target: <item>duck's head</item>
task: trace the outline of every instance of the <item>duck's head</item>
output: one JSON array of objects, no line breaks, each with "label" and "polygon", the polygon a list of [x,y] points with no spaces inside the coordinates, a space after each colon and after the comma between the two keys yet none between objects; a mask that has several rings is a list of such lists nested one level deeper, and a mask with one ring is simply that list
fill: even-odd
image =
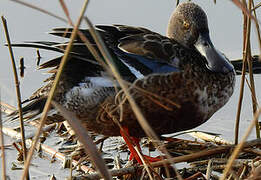
[{"label": "duck's head", "polygon": [[224,56],[220,52],[216,50],[210,39],[209,33],[207,16],[201,7],[194,3],[190,2],[186,2],[178,5],[178,6],[173,13],[169,21],[167,32],[167,36],[172,39],[173,39],[184,46],[191,49],[195,48],[199,51],[201,55],[205,57],[207,61],[206,65],[209,70],[213,72],[226,73],[233,71],[233,67]]}]

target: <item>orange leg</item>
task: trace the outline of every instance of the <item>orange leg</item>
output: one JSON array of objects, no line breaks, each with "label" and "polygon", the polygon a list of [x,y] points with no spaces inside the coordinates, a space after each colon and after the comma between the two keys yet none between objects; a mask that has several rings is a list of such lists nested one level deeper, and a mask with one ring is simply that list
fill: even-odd
[{"label": "orange leg", "polygon": [[[137,147],[141,153],[140,143],[139,145],[140,139],[138,138],[132,137],[129,135],[128,128],[124,127],[123,126],[123,130],[120,130],[120,132],[128,147],[131,153],[129,159],[130,160],[132,160],[134,157],[138,163],[141,164],[142,164],[142,162],[139,156],[134,147],[134,146],[138,146]],[[162,158],[160,157],[152,157],[144,155],[143,156],[144,158],[150,162],[154,162],[162,160]]]}]

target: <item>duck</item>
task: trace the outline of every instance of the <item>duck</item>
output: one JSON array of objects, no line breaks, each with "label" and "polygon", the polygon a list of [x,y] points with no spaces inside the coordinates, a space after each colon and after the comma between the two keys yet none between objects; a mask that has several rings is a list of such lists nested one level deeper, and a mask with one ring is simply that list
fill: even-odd
[{"label": "duck", "polygon": [[[184,2],[179,4],[173,12],[169,21],[166,36],[142,27],[137,27],[125,25],[95,25],[96,29],[100,35],[113,58],[112,60],[116,66],[123,80],[130,84],[128,89],[149,124],[157,135],[168,134],[192,129],[206,122],[216,112],[226,104],[233,93],[235,82],[235,71],[233,66],[225,55],[216,49],[210,38],[207,15],[200,6],[192,2]],[[139,139],[146,136],[135,115],[132,108],[126,98],[119,85],[100,63],[98,63],[79,37],[77,37],[70,54],[70,58],[65,66],[53,100],[75,114],[81,121],[84,128],[88,131],[106,136],[122,136],[127,141],[126,134],[131,137],[135,145],[139,146]],[[51,88],[62,57],[68,43],[39,41],[12,45],[17,46],[39,48],[62,53],[62,55],[41,64],[38,69],[50,68],[51,76],[45,80],[45,85],[34,92],[31,97],[24,101],[23,114],[34,117],[41,113]],[[50,34],[66,38],[71,36],[72,28],[55,28]],[[98,48],[88,29],[79,29],[89,39],[94,49]],[[131,152],[131,157],[142,163],[131,144],[127,142]]]}]

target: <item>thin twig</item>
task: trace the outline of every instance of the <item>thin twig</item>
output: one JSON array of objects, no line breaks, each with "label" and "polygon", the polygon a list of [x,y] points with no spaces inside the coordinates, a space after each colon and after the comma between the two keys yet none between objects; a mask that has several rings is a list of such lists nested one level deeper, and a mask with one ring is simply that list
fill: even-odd
[{"label": "thin twig", "polygon": [[225,180],[225,179],[227,176],[231,168],[234,161],[240,152],[243,147],[245,142],[252,130],[258,120],[259,116],[261,112],[261,108],[257,111],[256,112],[254,118],[248,128],[240,143],[240,144],[237,145],[229,159],[225,170],[224,170],[221,180]]},{"label": "thin twig", "polygon": [[[25,134],[22,110],[21,99],[21,95],[20,90],[18,77],[16,68],[14,56],[11,45],[11,42],[8,30],[6,19],[2,16],[2,20],[4,28],[6,38],[10,55],[12,64],[13,71],[15,84],[16,89],[17,101],[19,115],[20,125],[22,141],[23,154],[23,158],[24,162],[26,160],[27,152],[25,141]],[[29,179],[29,175],[27,171],[27,174],[26,179]]]},{"label": "thin twig", "polygon": [[[231,149],[235,148],[235,145],[228,145],[226,146],[221,146],[208,150],[206,150],[191,154],[178,157],[174,157],[171,161],[175,163],[186,162],[195,160],[201,158],[208,157],[211,155],[227,152],[232,150]],[[110,170],[110,174],[113,176],[120,176],[128,174],[132,174],[136,172],[139,169],[145,168],[143,166],[135,165],[134,166],[126,168],[122,168],[118,170]],[[254,140],[248,141],[244,144],[244,148],[248,148],[254,146],[260,145],[261,141],[260,139],[256,139]],[[96,179],[100,179],[101,177],[99,173],[93,173],[95,174],[85,175],[80,177],[76,177],[76,179],[92,179],[92,180]],[[160,161],[151,163],[150,165],[153,167],[162,167],[165,163],[169,164],[173,164],[171,162],[165,159],[165,160]],[[226,163],[227,160],[226,159],[221,162],[222,164],[225,163]],[[242,163],[235,161],[236,164],[240,164],[241,165]],[[225,165],[221,168],[224,169]]]},{"label": "thin twig", "polygon": [[259,3],[255,6],[252,7],[254,8],[250,11],[253,11],[259,8],[260,6],[261,8],[261,2]]},{"label": "thin twig", "polygon": [[[258,22],[257,24],[255,20],[255,22],[257,35],[259,44],[259,48],[260,52],[259,54],[261,54],[261,37],[259,25]],[[255,5],[253,0],[252,1],[252,5],[253,9],[250,11],[253,11],[255,19],[257,19],[256,10],[255,6],[254,8]],[[261,4],[260,2],[256,7],[258,7],[259,6],[260,8]]]},{"label": "thin twig", "polygon": [[240,2],[240,0],[232,0],[232,1],[236,6],[242,10],[243,14],[251,18],[252,19],[258,24],[258,20],[254,17],[252,16],[250,11],[249,11],[245,5],[245,4],[244,0],[243,2]]},{"label": "thin twig", "polygon": [[202,132],[196,132],[198,131],[187,133],[193,137],[201,139],[208,142],[213,142],[217,144],[227,145],[231,145],[232,143],[216,135],[213,135]]},{"label": "thin twig", "polygon": [[14,110],[15,112],[16,108],[4,102],[0,101],[1,111],[2,112],[6,113],[7,114],[11,114]]},{"label": "thin twig", "polygon": [[111,176],[108,171],[106,165],[104,161],[101,157],[98,151],[96,146],[93,142],[91,138],[88,134],[85,128],[82,127],[81,122],[73,113],[65,109],[64,107],[57,103],[53,101],[52,103],[58,111],[60,111],[64,116],[67,120],[68,122],[75,131],[77,131],[78,137],[81,143],[83,144],[84,148],[89,155],[99,172],[105,180],[112,180]]},{"label": "thin twig", "polygon": [[150,180],[153,180],[151,172],[149,168],[149,167],[148,163],[147,165],[144,158],[140,151],[137,147],[136,145],[135,147],[134,147],[140,158],[142,162],[144,167],[148,174]]},{"label": "thin twig", "polygon": [[[248,31],[247,28],[249,23],[248,22],[250,21],[247,21],[247,16],[244,14],[243,13],[244,17],[243,36],[244,36],[243,43],[243,59],[242,72],[240,86],[240,91],[238,103],[236,118],[235,131],[235,144],[238,144],[239,130],[240,117],[241,113],[243,97],[244,92],[245,76],[246,69],[247,63],[247,49],[249,41],[248,42],[249,37],[246,35]],[[246,8],[246,1],[244,0],[243,2]],[[243,12],[243,9],[242,10]]]},{"label": "thin twig", "polygon": [[27,173],[26,169],[27,170],[30,164],[30,162],[32,158],[33,152],[41,133],[41,130],[46,120],[47,114],[51,106],[51,101],[54,95],[55,90],[58,84],[63,69],[69,56],[71,48],[72,48],[74,40],[76,37],[79,25],[80,25],[82,18],[87,6],[88,2],[88,0],[85,0],[84,4],[79,17],[77,23],[74,28],[71,37],[70,41],[66,49],[64,56],[63,56],[57,73],[48,97],[42,114],[39,127],[36,135],[32,145],[29,152],[28,157],[25,164],[25,170],[23,173],[21,180],[23,180]]},{"label": "thin twig", "polygon": [[[249,11],[245,5],[245,3],[246,5],[245,0],[241,2],[238,0],[232,0],[235,5],[242,10],[243,14],[247,16],[253,20],[257,28],[259,25],[260,21],[255,17],[251,14],[251,9],[250,7]],[[261,37],[259,40],[259,48],[261,54]]]},{"label": "thin twig", "polygon": [[73,25],[72,19],[70,17],[68,9],[66,5],[63,0],[59,0],[61,6],[64,11],[65,14],[67,18],[67,22],[69,22],[69,24]]},{"label": "thin twig", "polygon": [[[248,19],[248,29],[247,27],[248,32],[247,36],[249,43],[248,41],[247,54],[247,59],[249,72],[249,76],[251,88],[252,96],[251,96],[252,101],[253,115],[254,115],[257,109],[257,105],[255,100],[256,98],[255,88],[255,84],[253,74],[252,61],[252,57],[250,44],[250,40],[251,24],[251,20],[249,16]],[[258,122],[256,122],[256,137],[259,138],[260,138],[260,130]],[[252,0],[249,0],[248,3],[248,8],[250,12],[252,5]]]},{"label": "thin twig", "polygon": [[247,78],[246,80],[247,84],[249,89],[250,89],[251,93],[251,96],[255,102],[257,106],[258,109],[259,105],[259,104],[256,98],[256,97],[253,96],[253,93],[249,82]]},{"label": "thin twig", "polygon": [[[65,159],[65,155],[44,144],[40,144],[41,146],[41,150],[46,153],[50,155],[52,157],[54,157],[60,160],[60,161],[64,161]],[[14,130],[9,128],[3,127],[3,133],[14,139],[16,139],[14,143],[13,144],[18,151],[20,151],[16,144],[16,142],[20,142],[20,138],[21,136],[18,132]],[[95,172],[94,170],[84,165],[80,165],[79,164],[79,162],[75,160],[72,161],[72,162],[74,166],[79,166],[80,169],[86,173]],[[44,130],[43,128],[43,132],[50,130],[50,128],[48,125]],[[30,139],[28,139],[26,140],[28,144],[32,144],[32,140]],[[32,138],[32,136],[30,137],[26,137],[28,138]]]},{"label": "thin twig", "polygon": [[207,170],[206,175],[206,179],[209,180],[210,180],[210,178],[212,173],[213,167],[212,169],[212,164],[213,160],[211,158],[208,162]]}]

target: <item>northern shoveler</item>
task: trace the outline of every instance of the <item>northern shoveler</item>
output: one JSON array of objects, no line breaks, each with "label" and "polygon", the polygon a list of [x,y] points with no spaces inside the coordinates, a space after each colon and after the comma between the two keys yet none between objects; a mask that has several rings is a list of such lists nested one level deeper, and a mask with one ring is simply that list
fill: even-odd
[{"label": "northern shoveler", "polygon": [[[235,70],[227,58],[215,48],[210,39],[207,17],[201,7],[191,2],[180,3],[171,16],[166,36],[161,35],[144,28],[121,25],[114,25],[110,26],[100,25],[96,27],[113,57],[115,63],[123,79],[131,84],[130,91],[145,117],[153,129],[158,135],[187,130],[198,126],[205,122],[228,101],[234,91],[235,77]],[[137,120],[128,101],[124,101],[125,95],[116,89],[121,90],[113,79],[95,59],[78,37],[71,52],[71,58],[66,65],[54,98],[60,104],[77,115],[87,130],[107,136],[117,136],[121,135],[120,129],[113,119],[121,120],[120,124],[127,129],[130,136],[138,138],[146,136]],[[40,114],[47,97],[61,59],[58,57],[41,65],[40,68],[53,68],[54,74],[46,80],[47,84],[38,90],[28,99],[30,103],[23,108],[25,113]],[[63,53],[67,43],[45,42],[26,43],[26,46],[41,48],[56,51]],[[56,28],[51,34],[64,37],[70,37],[72,29]],[[96,45],[89,32],[87,28],[80,31],[91,40],[93,47],[97,49]]]}]

